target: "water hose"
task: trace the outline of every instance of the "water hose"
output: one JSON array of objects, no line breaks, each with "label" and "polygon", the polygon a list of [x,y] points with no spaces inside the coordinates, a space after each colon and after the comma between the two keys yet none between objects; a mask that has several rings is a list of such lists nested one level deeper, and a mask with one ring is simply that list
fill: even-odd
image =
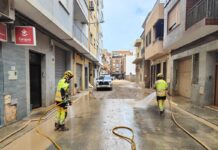
[{"label": "water hose", "polygon": [[22,127],[21,127],[17,130],[11,133],[5,137],[1,139],[0,138],[0,143],[4,142],[6,140],[15,134],[19,132],[25,128],[30,124],[32,120],[27,121]]},{"label": "water hose", "polygon": [[60,102],[60,104],[52,106],[52,107],[45,112],[46,113],[39,118],[41,119],[31,119],[27,121],[24,125],[15,131],[11,133],[5,137],[1,139],[0,138],[0,143],[4,142],[6,140],[12,136],[26,128],[30,123],[34,121],[38,121],[38,123],[36,127],[38,127],[36,130],[37,133],[46,138],[53,143],[58,150],[62,150],[58,144],[48,136],[43,133],[39,128],[40,124],[41,124],[42,120],[45,120],[47,114],[58,106],[62,104]]},{"label": "water hose", "polygon": [[178,127],[193,139],[198,143],[205,149],[207,150],[211,150],[211,148],[210,148],[196,137],[183,127],[179,124],[175,118],[175,117],[172,107],[170,98],[168,98],[168,100],[170,108],[171,113],[171,117],[173,121],[177,126]]},{"label": "water hose", "polygon": [[60,103],[50,108],[46,111],[44,115],[41,116],[38,122],[37,128],[36,131],[38,134],[44,137],[50,141],[55,147],[57,150],[62,150],[62,149],[52,138],[47,135],[43,133],[44,132],[40,130],[39,127],[41,124],[42,118],[45,116],[51,111],[63,103]]},{"label": "water hose", "polygon": [[[130,128],[125,126],[119,126],[114,128],[113,127],[112,133],[120,138],[125,140],[131,144],[131,146],[132,150],[136,150],[136,145],[134,139],[134,133],[133,129]],[[124,129],[130,131],[132,133],[132,137],[130,138],[126,136],[120,134],[114,131],[121,129]]]}]

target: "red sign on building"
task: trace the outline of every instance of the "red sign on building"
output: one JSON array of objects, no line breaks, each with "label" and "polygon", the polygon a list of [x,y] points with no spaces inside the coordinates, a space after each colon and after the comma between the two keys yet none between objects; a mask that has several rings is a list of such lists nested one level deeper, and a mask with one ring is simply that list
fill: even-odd
[{"label": "red sign on building", "polygon": [[31,46],[36,46],[36,36],[35,27],[29,26],[16,26],[15,29],[15,41],[16,45]]},{"label": "red sign on building", "polygon": [[7,25],[3,23],[0,23],[0,41],[6,42],[7,40]]}]

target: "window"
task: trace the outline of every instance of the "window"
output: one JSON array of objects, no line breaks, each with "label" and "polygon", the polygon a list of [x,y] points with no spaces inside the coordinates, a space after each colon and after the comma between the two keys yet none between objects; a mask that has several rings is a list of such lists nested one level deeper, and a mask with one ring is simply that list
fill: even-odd
[{"label": "window", "polygon": [[180,2],[178,2],[172,9],[168,14],[168,31],[171,31],[177,27],[180,23]]},{"label": "window", "polygon": [[158,40],[156,39],[160,40],[163,40],[164,30],[164,21],[165,20],[162,19],[158,20],[156,24],[154,26],[154,40]]},{"label": "window", "polygon": [[146,47],[148,47],[151,43],[151,30],[147,33],[146,38]]},{"label": "window", "polygon": [[90,10],[91,12],[95,11],[94,2],[95,1],[91,0],[89,1],[90,5]]},{"label": "window", "polygon": [[68,14],[70,14],[69,11],[69,0],[59,0],[59,2],[64,9]]},{"label": "window", "polygon": [[7,14],[7,16],[9,12],[7,11],[9,11],[8,8],[8,4],[9,4],[8,0],[0,0],[0,12],[4,13],[2,14]]},{"label": "window", "polygon": [[92,44],[93,39],[93,35],[94,34],[90,33],[90,40]]}]

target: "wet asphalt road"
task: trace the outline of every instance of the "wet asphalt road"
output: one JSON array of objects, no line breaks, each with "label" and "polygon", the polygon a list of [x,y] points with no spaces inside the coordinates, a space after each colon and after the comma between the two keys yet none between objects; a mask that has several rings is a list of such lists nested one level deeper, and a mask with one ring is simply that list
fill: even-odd
[{"label": "wet asphalt road", "polygon": [[[164,116],[160,116],[156,104],[156,100],[141,100],[145,97],[144,90],[140,88],[134,83],[123,81],[114,81],[113,86],[113,91],[94,91],[93,95],[82,98],[77,103],[73,104],[68,114],[68,118],[66,124],[70,129],[68,132],[54,132],[53,130],[54,118],[52,118],[41,125],[41,128],[57,142],[61,146],[63,150],[131,150],[131,145],[125,141],[113,135],[112,132],[113,127],[121,125],[131,127],[135,133],[135,141],[137,146],[137,150],[204,150],[201,146],[179,129],[175,125],[171,120],[169,111],[168,110]],[[180,123],[195,135],[210,146],[214,150],[216,150],[218,146],[218,136],[217,132],[210,128],[201,124],[187,116],[179,112],[176,112],[176,117],[179,123]],[[48,141],[33,131],[28,133],[21,138],[17,140],[12,144],[8,146],[5,150],[26,149],[37,150],[42,149],[55,150],[54,146]],[[120,133],[131,136],[129,132],[121,130]]]},{"label": "wet asphalt road", "polygon": [[[124,81],[115,81],[113,91],[95,91],[93,96],[90,99],[87,97],[77,104],[73,106],[74,115],[72,117],[67,123],[71,130],[62,134],[57,140],[58,144],[60,144],[64,150],[71,150],[69,149],[78,150],[131,150],[130,144],[123,140],[118,138],[112,134],[113,127],[121,125],[131,127],[135,132],[135,138],[137,149],[142,150],[179,150],[183,149],[192,150],[201,150],[203,148],[174,125],[170,118],[169,112],[167,112],[165,116],[160,117],[155,101],[151,101],[151,103],[145,103],[138,101],[144,98],[143,90],[136,86],[136,84]],[[123,131],[119,132],[131,136],[130,132]],[[54,146],[51,146],[47,149],[54,150]],[[135,107],[138,102],[142,104]]]}]

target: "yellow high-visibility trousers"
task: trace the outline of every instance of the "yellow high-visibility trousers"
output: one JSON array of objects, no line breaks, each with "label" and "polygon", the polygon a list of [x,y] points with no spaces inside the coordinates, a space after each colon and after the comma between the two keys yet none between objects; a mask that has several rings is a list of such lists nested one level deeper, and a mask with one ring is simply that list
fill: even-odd
[{"label": "yellow high-visibility trousers", "polygon": [[158,100],[157,103],[158,101],[158,106],[160,111],[164,111],[165,107],[165,100]]},{"label": "yellow high-visibility trousers", "polygon": [[64,125],[65,124],[66,114],[67,113],[67,109],[59,106],[57,106],[56,120],[56,124],[57,123],[61,125]]}]

